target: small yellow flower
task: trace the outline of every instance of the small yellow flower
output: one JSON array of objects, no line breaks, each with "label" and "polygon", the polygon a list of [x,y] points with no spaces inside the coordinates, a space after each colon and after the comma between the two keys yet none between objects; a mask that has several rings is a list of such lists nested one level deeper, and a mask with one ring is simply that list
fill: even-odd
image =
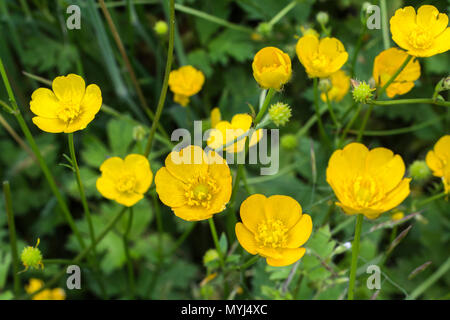
[{"label": "small yellow flower", "polygon": [[[350,78],[343,70],[338,70],[338,71],[330,75],[331,84],[331,88],[328,92],[328,97],[330,101],[334,101],[338,102],[341,101],[348,92],[350,88]],[[321,97],[322,101],[326,102],[326,94],[322,92]]]},{"label": "small yellow flower", "polygon": [[370,219],[375,219],[384,212],[388,211],[397,206],[410,194],[410,178],[404,178],[405,170],[405,166],[401,156],[392,154],[393,152],[385,148],[376,148],[369,151],[363,144],[357,143],[351,143],[340,150],[336,150],[332,155],[329,161],[326,173],[327,181],[333,190],[339,202],[335,203],[342,208],[346,214],[363,214]]},{"label": "small yellow flower", "polygon": [[105,198],[113,200],[125,206],[130,207],[142,199],[149,188],[153,179],[153,175],[147,158],[138,154],[130,154],[123,160],[118,157],[111,157],[104,161],[100,167],[102,174],[97,180],[96,185],[97,189]]},{"label": "small yellow flower", "polygon": [[446,193],[450,193],[450,135],[446,135],[441,137],[434,146],[434,149],[428,152],[426,158],[426,162],[429,168],[431,169],[434,176],[442,178]]},{"label": "small yellow flower", "polygon": [[215,108],[213,108],[211,112],[211,127],[214,128],[221,120],[221,113],[219,108],[217,107]]},{"label": "small yellow flower", "polygon": [[[392,77],[408,56],[408,55],[405,51],[395,48],[390,48],[383,51],[374,59],[373,76],[378,87],[383,87],[386,82]],[[412,59],[391,84],[387,87],[386,92],[387,96],[391,98],[395,97],[397,94],[400,95],[407,93],[414,87],[414,81],[420,77],[421,72],[419,63],[417,59]]]},{"label": "small yellow flower", "polygon": [[204,74],[199,70],[195,69],[193,66],[187,65],[188,66],[183,66],[176,70],[171,71],[169,77],[169,83],[170,89],[174,94],[174,101],[178,103],[183,106],[187,106],[189,102],[189,97],[195,95],[201,90],[205,80]]},{"label": "small yellow flower", "polygon": [[240,208],[240,214],[242,222],[237,223],[235,227],[236,236],[242,247],[251,254],[258,254],[266,259],[266,262],[271,266],[286,266],[294,263],[300,259],[305,253],[306,249],[301,247],[310,237],[312,230],[312,222],[311,217],[307,214],[302,214],[302,209],[299,203],[294,199],[290,197],[281,195],[275,195],[268,198],[260,194],[254,194],[247,198],[242,204]]},{"label": "small yellow flower", "polygon": [[166,205],[170,207],[176,216],[188,221],[196,221],[209,219],[212,215],[223,211],[231,196],[232,184],[232,179],[230,170],[225,160],[214,152],[209,152],[207,155],[199,146],[189,146],[179,151],[174,151],[169,154],[165,161],[165,166],[158,170],[155,177],[156,190],[161,201]]},{"label": "small yellow flower", "polygon": [[84,129],[94,118],[101,108],[102,102],[102,98],[100,89],[97,85],[93,84],[86,87],[83,78],[74,74],[56,77],[52,83],[52,90],[45,88],[39,88],[33,92],[30,104],[30,109],[36,116],[32,118],[34,124],[44,131],[52,133],[61,133],[59,132],[69,133]]},{"label": "small yellow flower", "polygon": [[[207,141],[207,145],[212,149],[217,149],[239,137],[249,130],[252,124],[252,117],[247,114],[236,114],[232,119],[231,123],[227,121],[221,121],[213,128]],[[243,138],[237,142],[225,148],[226,152],[233,153],[238,153],[244,150],[247,138]],[[253,132],[252,137],[251,135],[249,146],[257,144],[263,135],[262,128]]]},{"label": "small yellow flower", "polygon": [[400,211],[396,211],[392,213],[391,214],[391,220],[394,221],[398,221],[404,218],[404,212]]},{"label": "small yellow flower", "polygon": [[390,28],[393,40],[410,55],[418,57],[427,57],[448,51],[450,48],[450,29],[448,26],[448,16],[443,13],[439,13],[438,9],[431,5],[423,5],[418,9],[417,14],[412,6],[408,6],[397,10],[394,15],[390,20]]},{"label": "small yellow flower", "polygon": [[[32,300],[65,300],[66,296],[65,292],[63,289],[59,288],[54,288],[56,289],[45,289],[32,297]],[[28,285],[25,286],[25,290],[28,294],[32,294],[37,291],[41,289],[44,285],[43,281],[39,279],[31,278]]]},{"label": "small yellow flower", "polygon": [[305,68],[307,73],[310,78],[318,77],[322,78],[327,77],[339,70],[344,65],[348,58],[348,54],[343,45],[338,39],[334,38],[326,37],[319,40],[319,38],[313,35],[305,35],[298,40],[296,47],[296,52],[299,60]]},{"label": "small yellow flower", "polygon": [[288,55],[281,50],[275,47],[265,47],[256,53],[252,64],[253,74],[254,78],[263,89],[274,88],[272,89],[280,90],[282,86],[290,80],[292,74],[291,61]]}]

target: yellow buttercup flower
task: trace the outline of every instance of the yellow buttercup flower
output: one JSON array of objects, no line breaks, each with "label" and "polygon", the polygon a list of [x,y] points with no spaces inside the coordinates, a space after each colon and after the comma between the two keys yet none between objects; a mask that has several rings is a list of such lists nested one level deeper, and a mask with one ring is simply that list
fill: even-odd
[{"label": "yellow buttercup flower", "polygon": [[232,186],[232,179],[229,167],[224,159],[214,152],[205,153],[200,147],[191,145],[178,152],[174,151],[169,154],[165,161],[165,166],[158,170],[155,177],[156,190],[161,201],[166,205],[170,207],[176,216],[188,221],[196,221],[209,219],[212,215],[223,211],[231,196]]},{"label": "yellow buttercup flower", "polygon": [[[65,292],[63,289],[59,288],[54,288],[56,289],[45,289],[38,293],[32,297],[32,300],[65,300],[66,296]],[[29,294],[31,294],[39,290],[44,286],[44,282],[43,281],[39,279],[31,278],[28,285],[25,286],[25,291]]]},{"label": "yellow buttercup flower", "polygon": [[307,73],[310,78],[318,77],[322,78],[327,77],[339,70],[344,65],[348,58],[348,54],[343,45],[338,39],[334,38],[326,37],[319,40],[319,38],[313,35],[305,35],[298,40],[296,47],[296,52],[299,60],[305,68]]},{"label": "yellow buttercup flower", "polygon": [[428,152],[426,156],[426,162],[429,168],[431,169],[434,176],[442,178],[446,192],[450,194],[450,135],[445,135],[438,140],[433,149]]},{"label": "yellow buttercup flower", "polygon": [[263,89],[274,88],[272,89],[280,90],[282,86],[290,80],[292,73],[291,61],[288,55],[281,50],[275,47],[265,47],[256,53],[252,64],[253,74],[254,78]]},{"label": "yellow buttercup flower", "polygon": [[[408,56],[408,53],[400,49],[394,48],[390,48],[383,51],[374,59],[373,76],[378,87],[383,87],[395,73],[403,63]],[[417,59],[412,59],[405,67],[391,84],[386,89],[386,93],[388,97],[392,98],[398,95],[404,94],[410,91],[414,86],[414,81],[420,77],[421,72],[420,65]]]},{"label": "yellow buttercup flower", "polygon": [[193,66],[187,65],[188,66],[183,66],[176,70],[171,71],[169,75],[169,83],[170,89],[174,94],[174,101],[178,103],[183,106],[187,106],[190,97],[196,94],[201,90],[205,80],[204,74],[199,70],[195,69]]},{"label": "yellow buttercup flower", "polygon": [[100,89],[97,85],[93,84],[86,87],[83,78],[74,74],[56,77],[52,83],[52,90],[45,88],[39,88],[33,92],[30,104],[30,109],[36,116],[32,118],[34,124],[44,131],[52,133],[61,133],[59,132],[69,133],[84,129],[94,118],[101,108],[102,102],[102,98]]},{"label": "yellow buttercup flower", "polygon": [[221,120],[221,113],[219,108],[218,107],[211,109],[211,127],[214,128]]},{"label": "yellow buttercup flower", "polygon": [[[333,101],[340,102],[348,92],[350,88],[350,78],[343,70],[338,70],[338,71],[330,75],[331,84],[331,88],[328,92],[328,100]],[[326,94],[322,92],[321,97],[322,101],[326,102]]]},{"label": "yellow buttercup flower", "polygon": [[241,205],[240,210],[240,214],[242,222],[237,223],[235,227],[236,236],[242,247],[251,254],[258,254],[266,259],[267,264],[271,266],[286,266],[294,263],[300,259],[305,253],[306,249],[301,247],[310,237],[312,230],[312,222],[311,217],[307,214],[302,214],[302,209],[299,203],[294,199],[290,197],[281,195],[275,195],[267,198],[263,195],[259,194],[254,194],[247,198]]},{"label": "yellow buttercup flower", "polygon": [[401,156],[392,154],[393,152],[385,148],[376,148],[369,151],[362,143],[351,143],[343,148],[335,151],[330,158],[326,172],[327,180],[339,201],[336,204],[342,208],[346,214],[362,214],[371,219],[375,219],[384,212],[388,211],[397,206],[409,195],[410,191],[409,185],[411,178],[404,178],[405,170],[405,166]]},{"label": "yellow buttercup flower", "polygon": [[410,55],[418,57],[427,57],[448,51],[450,48],[450,29],[448,26],[448,16],[443,13],[439,13],[438,9],[431,5],[423,5],[418,9],[417,14],[412,6],[408,6],[397,10],[394,15],[390,20],[390,28],[393,40]]},{"label": "yellow buttercup flower", "polygon": [[[212,149],[217,149],[234,140],[249,130],[252,124],[252,117],[247,114],[236,114],[232,119],[231,123],[227,121],[221,121],[213,128],[207,141],[207,145]],[[245,141],[249,138],[244,138],[225,148],[226,152],[235,153],[241,152],[245,147]],[[250,139],[249,147],[257,144],[263,135],[262,128],[258,130],[254,131]]]},{"label": "yellow buttercup flower", "polygon": [[119,157],[111,157],[104,161],[100,167],[102,174],[97,180],[96,185],[98,191],[106,198],[117,202],[125,206],[130,207],[142,199],[152,183],[153,175],[147,158],[138,154],[129,154],[124,160]]}]

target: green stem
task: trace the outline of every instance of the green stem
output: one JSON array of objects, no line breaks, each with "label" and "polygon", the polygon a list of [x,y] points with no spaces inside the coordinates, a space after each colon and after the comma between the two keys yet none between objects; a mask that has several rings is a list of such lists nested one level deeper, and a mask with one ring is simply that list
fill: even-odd
[{"label": "green stem", "polygon": [[195,227],[197,223],[196,222],[192,222],[190,225],[190,227],[183,232],[183,233],[176,242],[169,253],[169,256],[173,254],[181,245],[186,239],[188,237]]},{"label": "green stem", "polygon": [[350,121],[347,124],[342,134],[338,143],[338,147],[341,147],[344,142],[346,138],[347,134],[359,115],[363,105],[359,104],[357,106],[357,109]]},{"label": "green stem", "polygon": [[417,206],[415,207],[422,207],[427,204],[434,201],[442,198],[446,196],[448,194],[445,191],[440,193],[423,200],[415,205]]},{"label": "green stem", "polygon": [[170,0],[169,11],[169,42],[167,54],[167,59],[164,77],[163,84],[160,95],[155,115],[150,131],[144,155],[147,157],[150,153],[154,136],[163,110],[166,97],[168,86],[169,75],[171,70],[173,57],[174,40],[175,28],[175,17],[174,0]]},{"label": "green stem", "polygon": [[356,44],[351,60],[351,78],[354,78],[355,74],[355,68],[357,59],[359,52],[361,49],[363,40],[367,30],[367,19],[364,19],[362,25],[359,37]]},{"label": "green stem", "polygon": [[417,99],[409,99],[387,100],[383,101],[377,100],[370,100],[369,103],[376,105],[384,106],[393,105],[417,104],[429,104],[441,106],[450,107],[450,102],[444,101],[439,101],[432,99],[423,98],[419,98]]},{"label": "green stem", "polygon": [[257,126],[265,114],[272,98],[276,91],[275,89],[271,88],[270,88],[260,109],[254,121],[254,129]]},{"label": "green stem", "polygon": [[410,55],[408,55],[404,61],[396,71],[391,77],[383,86],[378,92],[377,95],[377,97],[381,97],[382,95],[390,84],[394,81],[401,72],[411,60],[414,57]]},{"label": "green stem", "polygon": [[388,18],[387,11],[386,0],[380,0],[381,17],[382,21],[382,32],[384,49],[387,50],[390,46],[389,28],[388,23]]},{"label": "green stem", "polygon": [[327,91],[326,96],[326,100],[328,109],[334,125],[335,125],[336,128],[339,128],[340,126],[340,125],[337,119],[335,114],[330,100]]},{"label": "green stem", "polygon": [[64,215],[66,220],[76,237],[80,245],[83,249],[86,247],[79,231],[75,224],[72,216],[66,203],[61,194],[52,174],[44,160],[40,151],[26,123],[21,114],[14,95],[2,60],[0,56],[0,72],[10,101],[14,110],[14,114],[22,130],[29,145],[33,151],[54,195],[57,199],[59,205]]},{"label": "green stem", "polygon": [[9,181],[3,181],[3,190],[5,202],[5,210],[6,210],[8,226],[10,242],[11,251],[13,266],[14,295],[17,299],[20,291],[19,266],[19,262],[17,246],[16,230],[15,225],[14,213],[12,205],[12,200]]},{"label": "green stem", "polygon": [[242,25],[235,24],[207,13],[202,11],[198,10],[179,4],[175,4],[175,10],[180,11],[200,18],[206,20],[223,26],[234,30],[243,32],[247,33],[251,33],[254,31],[250,28],[241,26]]},{"label": "green stem", "polygon": [[296,6],[298,2],[298,0],[293,0],[286,6],[281,10],[269,21],[269,25],[273,27],[273,25],[274,25],[278,22]]},{"label": "green stem", "polygon": [[413,291],[407,298],[407,300],[412,300],[418,298],[425,291],[443,276],[450,270],[450,258],[446,258],[448,259],[439,267],[439,269],[435,272],[427,279],[415,289]]},{"label": "green stem", "polygon": [[133,268],[132,260],[129,251],[129,246],[128,239],[132,225],[133,219],[133,209],[134,208],[130,207],[129,212],[129,216],[127,226],[125,232],[123,236],[123,242],[124,248],[127,264],[128,274],[128,278],[129,290],[131,299],[134,299],[135,291],[135,284]]},{"label": "green stem", "polygon": [[319,108],[319,104],[318,85],[318,79],[317,77],[313,79],[314,89],[314,106],[320,133],[322,137],[328,146],[330,146],[330,142],[327,135],[326,134],[323,124],[320,114]]},{"label": "green stem", "polygon": [[228,284],[226,280],[226,279],[225,256],[220,247],[220,245],[216,229],[213,218],[212,217],[208,219],[208,220],[212,236],[216,249],[217,252],[219,256],[219,261],[223,274],[223,280],[224,296],[225,300],[227,298],[229,289],[228,288]]},{"label": "green stem", "polygon": [[[87,247],[81,252],[72,260],[68,260],[68,263],[73,264],[78,264],[90,253],[94,246],[98,245],[103,238],[112,230],[117,222],[121,219],[127,208],[125,207],[111,220],[103,230],[97,237],[94,244],[91,244]],[[35,295],[43,291],[44,290],[54,286],[58,282],[60,278],[66,275],[66,267],[57,274],[39,290],[28,295],[24,298],[30,298]]]},{"label": "green stem", "polygon": [[361,141],[364,134],[364,131],[366,127],[368,120],[370,117],[374,105],[372,104],[370,104],[369,107],[364,116],[363,121],[359,130],[357,137],[357,141],[359,142]]},{"label": "green stem", "polygon": [[242,271],[247,269],[257,262],[260,258],[260,257],[261,256],[257,255],[251,258],[240,267],[239,269]]},{"label": "green stem", "polygon": [[354,288],[356,277],[357,266],[359,251],[360,244],[360,240],[363,218],[365,217],[361,214],[358,214],[357,217],[355,231],[355,236],[352,245],[352,258],[351,263],[350,276],[348,292],[348,300],[353,300],[354,298]]}]

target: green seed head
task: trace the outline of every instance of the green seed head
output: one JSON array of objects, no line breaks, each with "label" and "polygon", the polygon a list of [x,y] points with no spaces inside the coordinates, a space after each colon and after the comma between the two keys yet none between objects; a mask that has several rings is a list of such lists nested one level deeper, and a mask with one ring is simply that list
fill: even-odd
[{"label": "green seed head", "polygon": [[161,20],[159,22],[158,20],[154,26],[154,29],[157,34],[161,36],[165,35],[168,31],[168,26],[166,22]]},{"label": "green seed head", "polygon": [[21,260],[26,269],[31,268],[35,269],[39,269],[39,267],[43,267],[42,261],[43,257],[40,250],[36,247],[39,245],[39,238],[35,247],[28,246],[24,248],[21,254]]},{"label": "green seed head", "polygon": [[297,146],[298,145],[296,136],[292,134],[288,134],[281,137],[281,147],[287,150],[292,150],[296,148]]},{"label": "green seed head", "polygon": [[291,108],[286,104],[279,102],[277,103],[272,105],[269,109],[269,116],[272,122],[277,126],[284,126],[289,120],[291,116]]},{"label": "green seed head", "polygon": [[352,79],[352,84],[354,88],[353,91],[353,97],[355,101],[361,103],[365,103],[372,98],[373,94],[372,93],[375,89],[370,87],[370,85],[365,82],[366,81],[360,82],[353,80]]},{"label": "green seed head", "polygon": [[416,160],[411,164],[409,169],[411,177],[414,179],[419,180],[424,180],[431,176],[431,172],[425,161],[421,160]]}]

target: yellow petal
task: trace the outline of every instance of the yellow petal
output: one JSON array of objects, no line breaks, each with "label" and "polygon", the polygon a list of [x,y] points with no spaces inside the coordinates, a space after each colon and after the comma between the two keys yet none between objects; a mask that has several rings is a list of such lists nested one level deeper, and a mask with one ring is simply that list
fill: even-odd
[{"label": "yellow petal", "polygon": [[426,158],[426,162],[428,166],[432,171],[434,176],[441,177],[443,176],[443,164],[441,160],[437,157],[435,152],[432,150],[431,150],[427,153]]},{"label": "yellow petal", "polygon": [[264,220],[266,216],[265,211],[265,207],[267,199],[264,195],[260,194],[253,194],[243,201],[240,208],[240,213],[241,219],[245,226],[252,232],[256,232],[258,225]]},{"label": "yellow petal", "polygon": [[98,113],[102,105],[102,97],[100,88],[96,85],[92,84],[87,87],[82,101],[81,102],[81,107],[83,111],[83,112],[87,113],[91,115],[94,115]]},{"label": "yellow petal", "polygon": [[138,154],[129,154],[124,160],[124,164],[126,168],[134,173],[136,178],[136,182],[135,191],[142,194],[147,192],[151,184],[153,177],[153,175],[151,171],[149,162],[146,157]]},{"label": "yellow petal", "polygon": [[183,206],[186,202],[185,193],[182,182],[171,175],[168,170],[164,166],[157,171],[155,178],[156,191],[160,199],[164,204],[173,208]]},{"label": "yellow petal", "polygon": [[52,83],[52,87],[53,91],[58,99],[63,101],[71,100],[73,104],[80,104],[84,96],[85,92],[85,82],[82,77],[74,74],[70,74],[66,76],[60,76],[55,78]]},{"label": "yellow petal", "polygon": [[299,203],[294,199],[288,196],[280,195],[275,195],[267,198],[265,207],[266,213],[266,217],[281,220],[286,228],[290,229],[299,221],[302,216],[302,209]]},{"label": "yellow petal", "polygon": [[257,252],[256,248],[257,246],[253,233],[245,226],[241,223],[237,223],[235,226],[235,230],[236,236],[239,242],[244,249],[251,254],[256,254]]},{"label": "yellow petal", "polygon": [[108,199],[112,200],[116,199],[119,195],[118,191],[116,189],[115,185],[115,181],[110,178],[106,176],[102,176],[97,179],[96,183],[96,187],[102,196]]},{"label": "yellow petal", "polygon": [[101,171],[103,175],[113,180],[117,178],[118,174],[122,172],[124,169],[124,164],[123,160],[119,157],[110,157],[104,161],[100,167],[100,171]]},{"label": "yellow petal", "polygon": [[448,164],[450,161],[450,135],[445,135],[438,140],[434,147],[434,150],[436,154],[440,159],[445,160]]},{"label": "yellow petal", "polygon": [[210,211],[214,213],[220,212],[224,210],[226,205],[229,201],[231,197],[232,189],[232,179],[231,172],[226,161],[222,158],[215,152],[208,152],[208,172],[210,177],[215,180],[219,188],[219,192],[212,197]]},{"label": "yellow petal", "polygon": [[294,249],[287,248],[283,249],[280,249],[282,256],[282,258],[278,259],[276,259],[268,257],[266,260],[268,265],[276,267],[287,266],[292,264],[302,258],[306,251],[306,249],[304,248],[296,248]]},{"label": "yellow petal", "polygon": [[46,132],[53,133],[57,133],[64,132],[66,125],[64,122],[58,119],[45,118],[38,116],[32,118],[32,122],[42,130]]},{"label": "yellow petal", "polygon": [[179,152],[174,151],[170,153],[167,157],[165,161],[165,165],[167,169],[173,176],[182,181],[186,181],[193,177],[205,175],[208,169],[205,152],[200,147],[191,145],[183,149]]},{"label": "yellow petal", "polygon": [[398,186],[391,191],[386,197],[386,198],[382,200],[378,206],[373,209],[376,209],[380,208],[382,212],[388,211],[396,207],[402,203],[406,199],[410,192],[410,184],[411,178],[405,178],[400,182]]},{"label": "yellow petal", "polygon": [[303,214],[301,218],[288,232],[287,247],[292,248],[297,248],[303,245],[309,238],[312,232],[312,221],[311,217],[307,214]]},{"label": "yellow petal", "polygon": [[213,213],[206,209],[202,207],[196,206],[192,206],[184,205],[184,206],[173,208],[172,209],[175,215],[184,220],[189,221],[199,221],[208,219],[212,217]]},{"label": "yellow petal", "polygon": [[370,151],[366,159],[366,170],[372,177],[376,177],[381,184],[385,192],[389,192],[398,185],[404,176],[405,172],[405,167],[404,163],[402,159],[399,155],[394,155],[392,151],[386,148],[375,148]]},{"label": "yellow petal", "polygon": [[440,34],[447,28],[448,24],[448,16],[445,14],[440,14],[437,8],[431,5],[422,5],[417,12],[417,16],[416,21],[419,26],[427,30],[432,30],[432,35],[436,36]]},{"label": "yellow petal", "polygon": [[131,193],[119,193],[115,199],[114,200],[119,203],[125,206],[130,207],[134,205],[144,197],[143,194],[134,192],[129,192]]},{"label": "yellow petal", "polygon": [[30,106],[31,111],[36,115],[46,118],[57,118],[57,114],[60,107],[58,100],[52,91],[46,88],[39,88],[33,92],[31,99]]}]

